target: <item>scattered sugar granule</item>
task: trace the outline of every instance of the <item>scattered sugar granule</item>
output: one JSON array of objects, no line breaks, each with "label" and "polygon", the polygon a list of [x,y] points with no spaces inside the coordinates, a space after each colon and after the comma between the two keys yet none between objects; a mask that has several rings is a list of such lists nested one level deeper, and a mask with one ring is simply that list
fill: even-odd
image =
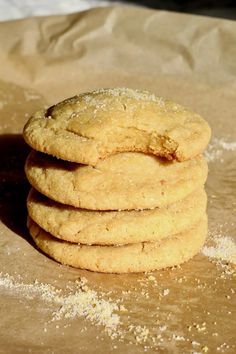
[{"label": "scattered sugar granule", "polygon": [[41,98],[38,94],[30,91],[25,91],[23,92],[25,100],[28,101],[37,100]]},{"label": "scattered sugar granule", "polygon": [[136,325],[138,326],[133,325],[129,325],[128,328],[129,331],[134,333],[135,337],[137,343],[145,343],[147,341],[149,333],[149,329],[145,326]]},{"label": "scattered sugar granule", "polygon": [[25,284],[22,282],[16,281],[11,275],[0,273],[0,286],[14,291],[14,293],[18,293],[27,298],[31,299],[35,297],[38,297],[45,301],[55,304],[58,308],[53,312],[52,321],[59,320],[63,318],[70,318],[81,317],[85,318],[96,325],[102,325],[111,338],[115,338],[119,333],[118,328],[120,321],[120,316],[114,312],[119,310],[119,307],[117,303],[103,299],[101,297],[96,291],[90,290],[86,284],[87,282],[85,278],[83,278],[76,282],[76,291],[68,294],[62,294],[62,289],[57,289],[52,285],[40,283],[36,280],[33,284]]},{"label": "scattered sugar granule", "polygon": [[193,328],[195,328],[198,332],[202,332],[206,330],[206,322],[204,322],[200,324],[196,323],[193,324]]},{"label": "scattered sugar granule", "polygon": [[195,346],[199,346],[200,344],[200,343],[196,341],[192,341],[191,344]]},{"label": "scattered sugar granule", "polygon": [[173,334],[172,338],[177,341],[185,341],[185,338],[184,337],[179,335]]},{"label": "scattered sugar granule", "polygon": [[120,305],[119,307],[119,311],[122,312],[127,312],[128,310],[123,306],[125,305]]},{"label": "scattered sugar granule", "polygon": [[223,139],[224,138],[219,139],[217,138],[213,138],[211,143],[209,144],[207,149],[204,153],[205,156],[208,162],[212,162],[217,161],[222,162],[224,161],[223,156],[224,151],[236,151],[236,142],[228,142]]},{"label": "scattered sugar granule", "polygon": [[202,253],[206,256],[211,257],[209,258],[214,258],[222,260],[236,264],[236,244],[231,237],[227,236],[222,236],[218,235],[220,236],[216,236],[211,240],[213,241],[215,245],[213,246],[209,246],[205,245],[202,250]]},{"label": "scattered sugar granule", "polygon": [[160,326],[159,327],[160,331],[164,331],[168,328],[167,327],[166,325],[162,325]]},{"label": "scattered sugar granule", "polygon": [[169,294],[170,290],[168,289],[164,289],[163,292],[163,296],[167,296]]}]

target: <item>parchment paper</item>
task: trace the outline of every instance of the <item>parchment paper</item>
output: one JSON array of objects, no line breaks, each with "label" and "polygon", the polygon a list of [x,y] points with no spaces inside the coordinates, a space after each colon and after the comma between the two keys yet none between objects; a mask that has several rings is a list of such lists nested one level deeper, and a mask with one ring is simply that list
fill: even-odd
[{"label": "parchment paper", "polygon": [[[210,171],[207,186],[209,201],[209,247],[218,234],[224,239],[236,239],[235,224],[235,165],[236,69],[236,23],[218,19],[125,7],[96,9],[74,15],[34,18],[0,24],[0,181],[0,212],[1,216],[0,233],[0,269],[0,304],[1,310],[0,333],[0,353],[11,353],[140,353],[144,351],[166,353],[235,353],[236,308],[235,293],[235,267],[227,261],[217,261],[200,254],[182,267],[150,274],[116,275],[105,275],[82,271],[59,265],[35,249],[26,230],[26,213],[25,200],[29,187],[24,176],[23,164],[29,150],[24,143],[21,134],[23,126],[32,112],[46,104],[51,104],[77,93],[101,87],[124,86],[151,90],[159,95],[171,98],[197,111],[208,120],[213,130],[213,139],[208,154]],[[68,291],[74,293],[77,288],[75,281],[85,276],[89,288],[108,301],[123,304],[127,311],[113,310],[120,317],[119,333],[115,339],[94,321],[75,314],[73,318],[62,318],[52,321],[54,315],[60,306],[54,302],[46,301],[40,292],[30,288],[30,284],[38,289],[38,283],[50,284],[62,291],[66,302]],[[233,251],[233,246],[227,250],[222,253]]]}]

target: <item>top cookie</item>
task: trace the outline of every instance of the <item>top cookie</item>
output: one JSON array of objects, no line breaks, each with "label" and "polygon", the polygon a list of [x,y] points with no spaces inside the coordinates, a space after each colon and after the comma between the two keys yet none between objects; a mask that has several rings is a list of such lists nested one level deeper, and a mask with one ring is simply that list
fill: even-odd
[{"label": "top cookie", "polygon": [[47,109],[36,112],[30,119],[24,129],[24,137],[27,143],[36,150],[52,155],[65,160],[91,165],[96,165],[98,161],[118,152],[136,151],[165,157],[170,160],[175,159],[179,161],[188,160],[202,152],[210,139],[210,128],[206,121],[200,116],[175,103],[156,96],[145,91],[140,91],[124,88],[115,88],[111,89],[102,89],[70,98]]}]

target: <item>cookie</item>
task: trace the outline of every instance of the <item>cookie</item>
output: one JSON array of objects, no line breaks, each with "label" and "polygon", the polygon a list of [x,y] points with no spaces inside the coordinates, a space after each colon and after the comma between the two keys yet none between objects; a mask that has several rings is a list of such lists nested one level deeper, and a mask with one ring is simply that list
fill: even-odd
[{"label": "cookie", "polygon": [[28,179],[32,186],[43,194],[54,200],[62,203],[80,208],[95,210],[111,210],[144,209],[162,207],[175,202],[184,198],[199,187],[203,186],[207,176],[207,164],[203,157],[199,156],[193,159],[182,162],[170,161],[153,156],[140,153],[121,153],[111,156],[104,160],[100,160],[95,167],[58,160],[48,155],[33,151],[29,155],[26,163],[25,170]]},{"label": "cookie", "polygon": [[41,228],[29,218],[28,225],[30,233],[37,247],[49,256],[59,262],[64,264],[83,269],[100,272],[111,273],[125,273],[150,271],[180,264],[188,260],[198,253],[204,243],[207,232],[207,220],[205,215],[195,226],[188,230],[173,236],[165,239],[161,242],[149,243],[139,243],[122,246],[92,246],[69,243],[55,238]]},{"label": "cookie", "polygon": [[185,108],[180,105],[156,96],[145,91],[139,91],[122,88],[115,88],[111,89],[102,89],[70,98],[47,109],[36,112],[25,126],[23,134],[26,142],[34,149],[69,161],[91,165],[96,165],[98,161],[118,152],[136,151],[164,157],[170,160],[175,159],[182,161],[190,159],[201,153],[209,142],[210,136],[210,129],[208,123],[199,115]]},{"label": "cookie", "polygon": [[32,189],[29,194],[27,201],[28,212],[31,219],[38,224],[41,228],[50,233],[55,237],[75,243],[105,245],[124,244],[153,241],[159,241],[171,235],[184,231],[193,225],[205,214],[207,198],[204,190],[200,189],[195,191],[184,199],[167,207],[150,210],[136,211],[114,211],[102,212],[79,209],[54,202]]}]

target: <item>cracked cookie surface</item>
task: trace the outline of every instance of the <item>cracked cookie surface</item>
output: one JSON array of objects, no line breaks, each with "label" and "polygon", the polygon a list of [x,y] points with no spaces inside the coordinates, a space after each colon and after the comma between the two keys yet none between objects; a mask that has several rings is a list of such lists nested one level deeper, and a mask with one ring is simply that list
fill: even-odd
[{"label": "cracked cookie surface", "polygon": [[28,217],[28,227],[31,235],[36,245],[40,249],[50,257],[61,263],[75,267],[99,272],[112,273],[124,273],[150,271],[167,267],[171,267],[182,263],[188,260],[198,253],[204,243],[207,232],[207,218],[205,215],[198,223],[188,230],[165,239],[160,242],[148,243],[139,243],[122,246],[92,246],[69,243],[55,238],[41,228]]},{"label": "cracked cookie surface", "polygon": [[199,115],[173,102],[143,91],[121,88],[113,89],[102,89],[70,98],[47,109],[36,112],[25,126],[23,134],[26,141],[33,149],[55,156],[64,160],[91,165],[96,165],[98,161],[118,152],[135,151],[161,156],[171,160],[183,161],[193,158],[202,152],[210,140],[210,128],[206,121]]},{"label": "cracked cookie surface", "polygon": [[207,198],[204,189],[198,189],[184,199],[180,201],[163,208],[156,208],[151,210],[135,211],[111,211],[105,212],[93,211],[71,207],[55,202],[49,199],[32,189],[29,194],[27,201],[28,212],[31,219],[37,223],[41,228],[50,233],[57,238],[76,243],[89,244],[102,244],[106,245],[123,244],[142,242],[159,241],[165,238],[183,231],[189,228],[193,225],[205,214]]},{"label": "cracked cookie surface", "polygon": [[37,152],[32,150],[26,162],[25,171],[28,179],[32,186],[41,193],[50,198],[63,204],[71,205],[79,208],[95,210],[114,210],[147,209],[166,206],[183,199],[193,192],[199,187],[203,187],[207,177],[207,164],[203,156],[200,155],[193,159],[182,162],[172,161],[141,153],[130,152],[113,155],[104,160],[99,161],[96,167],[78,164],[59,160],[48,155]]}]

